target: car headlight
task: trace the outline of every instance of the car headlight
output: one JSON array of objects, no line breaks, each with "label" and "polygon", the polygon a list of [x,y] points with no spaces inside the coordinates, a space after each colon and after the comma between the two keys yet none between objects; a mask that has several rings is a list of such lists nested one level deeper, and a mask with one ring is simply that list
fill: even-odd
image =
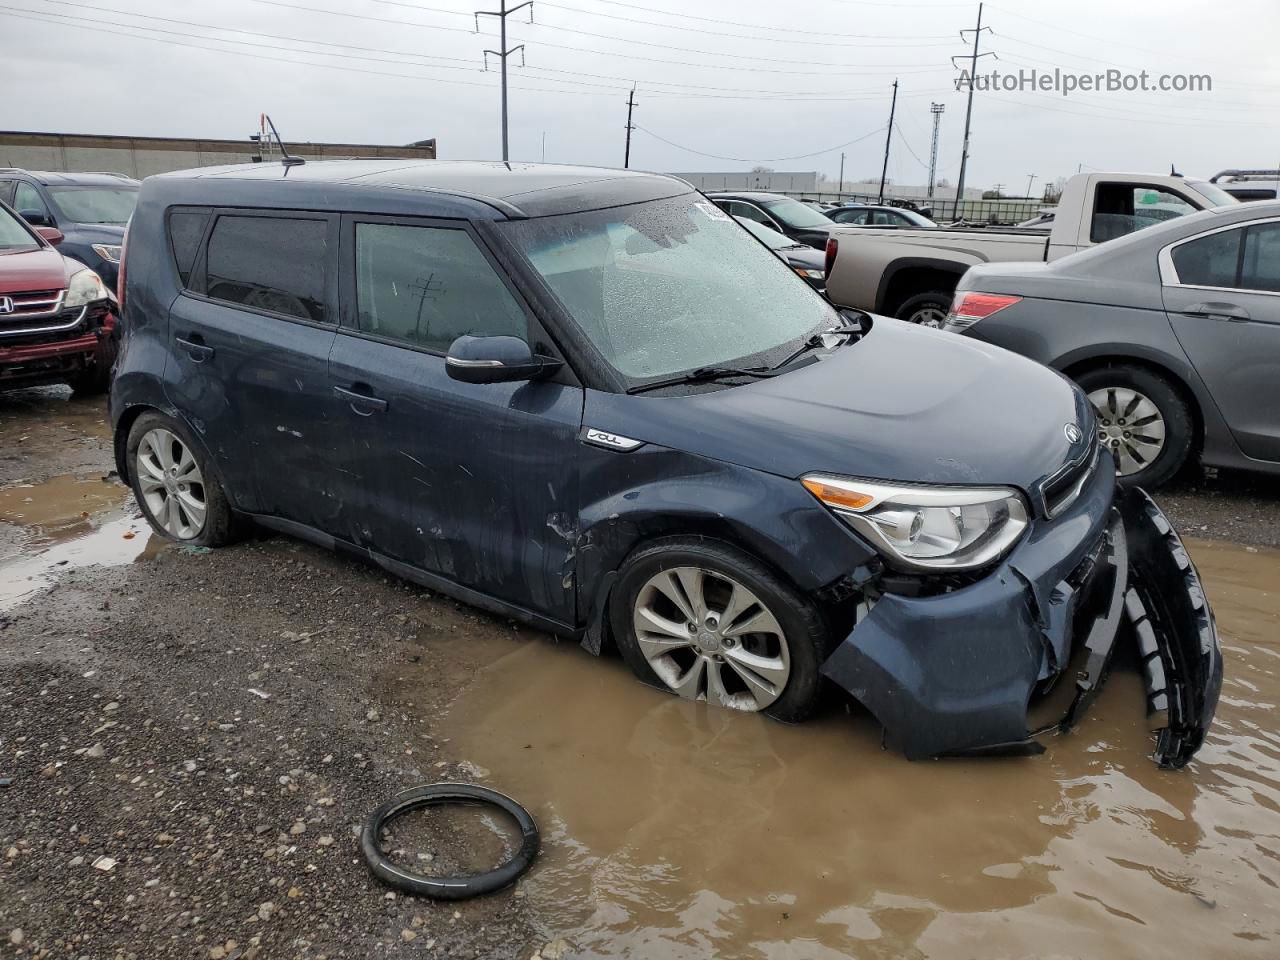
[{"label": "car headlight", "polygon": [[86,269],[80,271],[73,275],[70,281],[63,306],[69,308],[81,307],[108,298],[108,291],[97,274],[93,270]]},{"label": "car headlight", "polygon": [[981,567],[1008,553],[1029,525],[1027,503],[1018,491],[1005,487],[960,487],[901,485],[822,475],[806,475],[801,481],[811,494],[871,542],[891,566],[911,571],[963,570]]},{"label": "car headlight", "polygon": [[803,277],[809,279],[821,280],[825,278],[826,274],[823,270],[798,267],[793,267],[794,272]]},{"label": "car headlight", "polygon": [[100,244],[92,244],[92,249],[103,259],[113,263],[119,263],[121,259],[122,245]]}]

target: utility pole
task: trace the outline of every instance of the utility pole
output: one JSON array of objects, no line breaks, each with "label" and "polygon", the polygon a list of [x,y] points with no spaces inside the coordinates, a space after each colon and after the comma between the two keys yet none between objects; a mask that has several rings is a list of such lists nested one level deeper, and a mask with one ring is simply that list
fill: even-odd
[{"label": "utility pole", "polygon": [[884,158],[881,177],[878,202],[882,204],[884,200],[884,190],[887,172],[894,118],[896,107],[896,96],[898,88],[898,81],[896,78],[893,84],[893,91]]},{"label": "utility pole", "polygon": [[[970,57],[969,84],[963,140],[962,156],[957,185],[956,196],[957,206],[963,199],[967,162],[969,154],[970,131],[977,62],[980,56],[992,55],[989,53],[979,54],[979,41],[982,31],[991,29],[982,27],[983,4],[979,2],[977,24],[974,30],[973,51]],[[961,38],[964,33],[971,31],[961,30]],[[952,57],[953,65],[956,58]]]},{"label": "utility pole", "polygon": [[843,191],[845,160],[845,152],[842,151],[840,155],[840,164],[839,185],[837,191],[838,195],[842,195]]},{"label": "utility pole", "polygon": [[632,122],[632,116],[634,107],[635,83],[629,93],[628,100],[627,122],[625,129],[626,133],[624,157],[624,168],[629,168],[629,162],[632,130],[635,128]]},{"label": "utility pole", "polygon": [[1038,177],[1034,174],[1030,174],[1029,176],[1027,189],[1026,196],[1030,198],[1031,196],[1031,189],[1033,181]]},{"label": "utility pole", "polygon": [[545,147],[546,145],[546,131],[544,130],[541,137],[541,162],[545,163],[546,159]]},{"label": "utility pole", "polygon": [[937,155],[939,136],[940,117],[945,110],[945,104],[939,103],[931,103],[930,110],[933,116],[933,126],[930,159],[927,193],[928,198],[932,199],[934,194]]},{"label": "utility pole", "polygon": [[532,10],[533,0],[526,0],[514,7],[507,8],[507,0],[500,0],[500,8],[496,11],[475,11],[476,31],[479,32],[479,16],[484,15],[498,17],[500,26],[500,43],[501,51],[484,50],[485,69],[488,69],[487,55],[494,54],[501,62],[501,126],[502,158],[504,162],[509,160],[507,59],[517,51],[521,52],[523,67],[524,63],[524,44],[508,49],[506,33],[507,17],[525,7],[530,8],[530,23],[532,23]]}]

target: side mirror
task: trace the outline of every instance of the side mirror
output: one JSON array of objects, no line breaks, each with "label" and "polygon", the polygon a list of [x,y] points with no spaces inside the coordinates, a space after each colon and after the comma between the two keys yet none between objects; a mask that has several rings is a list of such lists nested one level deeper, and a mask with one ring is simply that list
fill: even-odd
[{"label": "side mirror", "polygon": [[19,211],[19,216],[23,219],[30,225],[34,227],[49,227],[53,226],[51,219],[46,212],[40,210],[30,209],[28,210]]},{"label": "side mirror", "polygon": [[63,242],[65,238],[63,233],[55,227],[47,226],[35,226],[35,231],[44,239],[51,244],[55,246]]},{"label": "side mirror", "polygon": [[454,341],[446,357],[446,368],[451,379],[469,383],[492,383],[520,381],[537,379],[550,375],[562,366],[562,362],[552,358],[535,355],[529,345],[522,339],[510,336],[497,336],[479,337],[464,335]]}]

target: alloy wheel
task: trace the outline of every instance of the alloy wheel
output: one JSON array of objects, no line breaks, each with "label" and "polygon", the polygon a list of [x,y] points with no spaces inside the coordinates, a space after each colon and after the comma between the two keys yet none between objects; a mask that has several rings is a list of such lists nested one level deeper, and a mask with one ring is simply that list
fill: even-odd
[{"label": "alloy wheel", "polygon": [[946,311],[936,306],[924,306],[912,313],[909,318],[909,322],[925,327],[936,329],[940,329],[945,325]]},{"label": "alloy wheel", "polygon": [[194,455],[184,441],[171,431],[163,428],[155,428],[145,434],[137,446],[136,471],[139,488],[146,506],[153,519],[167,534],[176,539],[187,540],[197,537],[203,530],[207,513],[206,493],[202,475]]},{"label": "alloy wheel", "polygon": [[1154,462],[1165,446],[1166,430],[1165,420],[1158,407],[1145,395],[1131,388],[1123,387],[1106,387],[1089,393],[1088,398],[1097,412],[1099,442],[1114,453],[1120,476],[1128,476],[1139,472]]},{"label": "alloy wheel", "polygon": [[778,619],[757,596],[741,584],[720,573],[699,567],[686,566],[663,570],[651,577],[638,592],[633,611],[633,626],[640,650],[654,673],[678,696],[751,712],[766,709],[783,693],[790,675],[790,657],[786,637]]}]

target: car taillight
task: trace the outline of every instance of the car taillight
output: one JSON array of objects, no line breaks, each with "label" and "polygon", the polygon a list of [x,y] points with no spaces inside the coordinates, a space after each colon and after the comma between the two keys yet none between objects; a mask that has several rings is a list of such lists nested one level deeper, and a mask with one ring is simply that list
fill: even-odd
[{"label": "car taillight", "polygon": [[824,272],[828,279],[838,251],[838,240],[834,237],[828,237],[825,249]]},{"label": "car taillight", "polygon": [[1019,302],[1022,298],[1014,296],[964,291],[956,294],[946,319],[947,325],[951,327],[966,327],[999,311]]},{"label": "car taillight", "polygon": [[128,237],[128,227],[121,243],[120,259],[118,269],[116,289],[117,308],[119,317],[123,320],[126,274],[126,264]]}]

